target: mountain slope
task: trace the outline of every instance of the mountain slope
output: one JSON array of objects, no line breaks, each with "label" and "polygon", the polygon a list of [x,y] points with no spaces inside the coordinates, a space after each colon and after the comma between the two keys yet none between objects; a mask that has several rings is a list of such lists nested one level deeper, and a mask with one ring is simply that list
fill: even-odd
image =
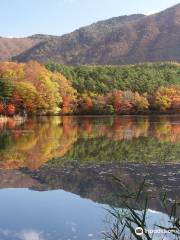
[{"label": "mountain slope", "polygon": [[31,48],[41,41],[39,38],[30,38],[32,37],[24,38],[6,38],[0,37],[0,61],[8,60],[9,59],[13,56],[18,55]]},{"label": "mountain slope", "polygon": [[76,65],[81,64],[124,64],[151,61],[167,61],[171,60],[180,61],[180,3],[178,5],[156,14],[150,16],[140,15],[133,15],[114,18],[96,23],[60,37],[48,37],[36,45],[14,58],[14,60],[23,61],[27,61],[31,59],[43,62],[54,61],[59,63]]}]

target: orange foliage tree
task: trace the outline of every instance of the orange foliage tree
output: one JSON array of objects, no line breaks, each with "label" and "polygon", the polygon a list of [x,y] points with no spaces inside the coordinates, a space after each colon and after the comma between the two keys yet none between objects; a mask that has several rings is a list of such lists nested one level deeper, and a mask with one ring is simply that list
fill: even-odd
[{"label": "orange foliage tree", "polygon": [[112,92],[112,104],[115,110],[116,113],[117,111],[117,113],[121,111],[123,100],[123,92],[119,90]]},{"label": "orange foliage tree", "polygon": [[[8,103],[12,103],[17,109],[19,111],[25,110],[30,113],[36,113],[40,114],[45,113],[50,113],[55,114],[61,112],[61,106],[63,108],[62,112],[67,113],[72,112],[74,107],[76,104],[77,95],[77,91],[72,87],[70,83],[62,74],[58,73],[53,73],[49,71],[42,65],[34,61],[30,61],[26,63],[18,63],[10,62],[0,63],[0,78],[3,79],[5,86],[7,81],[11,80],[13,83],[13,90],[11,95],[8,99]],[[6,97],[2,95],[1,98]]]}]

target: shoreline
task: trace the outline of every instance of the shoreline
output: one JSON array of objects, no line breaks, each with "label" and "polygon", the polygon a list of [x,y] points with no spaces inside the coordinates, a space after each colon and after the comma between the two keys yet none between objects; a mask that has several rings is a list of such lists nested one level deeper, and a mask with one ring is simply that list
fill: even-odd
[{"label": "shoreline", "polygon": [[175,111],[161,112],[150,111],[148,112],[139,112],[134,113],[130,112],[117,114],[102,114],[94,113],[74,114],[46,114],[38,115],[40,114],[34,115],[30,115],[26,117],[20,116],[21,115],[8,116],[0,115],[0,122],[6,123],[9,120],[21,121],[25,121],[27,118],[38,117],[61,117],[65,116],[74,117],[81,117],[79,116],[86,117],[99,117],[112,116],[116,117],[117,116],[159,116],[172,115],[172,116],[176,115],[180,115],[180,111],[174,112]]},{"label": "shoreline", "polygon": [[9,120],[13,120],[19,122],[24,122],[26,118],[19,115],[11,116],[13,117],[0,115],[0,122],[3,123],[7,123]]}]

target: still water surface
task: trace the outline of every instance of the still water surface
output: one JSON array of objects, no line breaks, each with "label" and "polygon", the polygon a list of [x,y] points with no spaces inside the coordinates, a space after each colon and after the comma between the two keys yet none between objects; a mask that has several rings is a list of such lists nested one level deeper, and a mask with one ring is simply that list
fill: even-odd
[{"label": "still water surface", "polygon": [[[145,176],[147,176],[147,183],[146,190],[157,196],[161,191],[166,191],[171,199],[180,198],[180,116],[175,115],[171,116],[149,116],[91,117],[46,117],[30,119],[24,123],[19,123],[12,120],[5,124],[0,124],[0,227],[0,239],[9,240],[60,240],[77,239],[82,240],[103,238],[102,232],[109,228],[109,217],[106,210],[111,205],[119,208],[123,208],[119,197],[116,193],[121,191],[120,187],[108,176],[113,175],[121,179],[126,185],[129,190],[138,189]],[[168,217],[162,208],[160,202],[154,200],[149,203],[149,215],[148,224],[149,228],[156,222],[167,222]]]}]

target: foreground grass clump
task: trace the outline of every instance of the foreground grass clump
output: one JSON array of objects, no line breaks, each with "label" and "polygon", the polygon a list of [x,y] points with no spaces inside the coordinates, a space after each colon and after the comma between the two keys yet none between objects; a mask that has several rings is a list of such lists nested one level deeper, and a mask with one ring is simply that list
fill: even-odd
[{"label": "foreground grass clump", "polygon": [[[113,177],[115,181],[119,183],[121,187],[124,186],[124,189],[119,196],[122,200],[123,209],[117,209],[112,207],[108,212],[113,218],[113,222],[109,225],[111,225],[109,232],[104,232],[104,240],[147,240],[160,239],[164,240],[169,239],[180,240],[180,220],[178,216],[178,212],[180,208],[180,204],[178,201],[169,199],[167,192],[161,192],[157,198],[160,203],[164,213],[168,214],[168,222],[163,225],[159,224],[154,220],[152,229],[148,229],[148,210],[149,201],[155,200],[146,190],[146,181],[144,181],[137,191],[133,192],[129,192],[124,183],[120,179]],[[133,203],[133,208],[130,203],[130,202]]]}]

